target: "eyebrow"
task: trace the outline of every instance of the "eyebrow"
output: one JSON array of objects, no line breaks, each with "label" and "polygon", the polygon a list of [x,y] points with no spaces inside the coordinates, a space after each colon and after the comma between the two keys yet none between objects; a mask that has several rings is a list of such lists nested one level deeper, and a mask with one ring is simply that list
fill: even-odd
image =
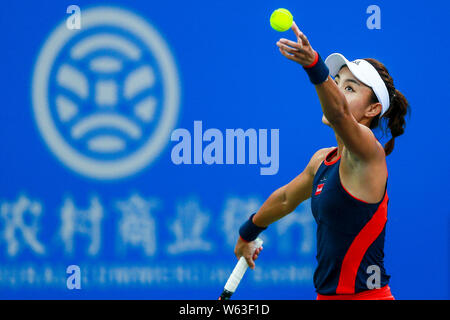
[{"label": "eyebrow", "polygon": [[347,79],[344,81],[349,82],[350,82],[354,83],[359,86],[362,85],[360,83],[353,79]]},{"label": "eyebrow", "polygon": [[[362,85],[354,79],[350,78],[349,79],[345,79],[344,82],[350,82],[354,83],[359,86]],[[340,77],[338,73],[335,77],[335,78],[339,78],[340,80]]]}]

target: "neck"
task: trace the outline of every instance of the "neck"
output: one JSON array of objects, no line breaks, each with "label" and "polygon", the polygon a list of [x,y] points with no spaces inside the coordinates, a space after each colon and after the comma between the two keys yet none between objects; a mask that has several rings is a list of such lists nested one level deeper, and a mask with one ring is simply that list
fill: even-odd
[{"label": "neck", "polygon": [[343,152],[344,144],[342,140],[338,135],[339,134],[335,133],[336,141],[337,141],[338,149],[336,154],[336,158],[337,157],[341,156],[342,152]]}]

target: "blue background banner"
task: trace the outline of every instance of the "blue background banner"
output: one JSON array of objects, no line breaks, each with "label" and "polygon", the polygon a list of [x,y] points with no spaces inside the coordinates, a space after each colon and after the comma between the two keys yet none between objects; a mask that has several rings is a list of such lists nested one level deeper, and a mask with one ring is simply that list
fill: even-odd
[{"label": "blue background banner", "polygon": [[[447,21],[450,5],[444,1],[317,1],[79,1],[75,3],[63,1],[11,1],[0,5],[1,62],[0,155],[0,299],[216,299],[236,262],[233,251],[239,226],[274,191],[300,174],[316,150],[337,144],[332,130],[321,122],[322,112],[315,90],[299,65],[281,56],[275,43],[282,37],[294,39],[293,32],[279,33],[270,28],[269,17],[274,8],[288,8],[312,45],[324,57],[338,51],[350,59],[371,57],[383,62],[412,107],[404,135],[396,139],[395,151],[387,158],[389,174],[389,202],[384,265],[391,277],[390,288],[397,299],[449,299],[449,220],[447,160],[450,156],[448,125],[450,93],[449,67],[450,29]],[[312,279],[316,263],[315,225],[308,200],[304,202],[290,215],[270,226],[263,234],[264,248],[254,271],[248,272],[234,296],[239,299],[316,299]],[[244,150],[228,145],[228,134],[240,129],[249,134],[253,142]],[[80,266],[81,289],[68,289],[69,265]],[[73,29],[73,11],[66,12],[70,4],[81,8],[81,29]],[[366,9],[375,4],[379,9],[379,29],[370,29],[374,13]],[[383,144],[389,139],[376,132]],[[183,154],[178,150],[183,136]]]}]

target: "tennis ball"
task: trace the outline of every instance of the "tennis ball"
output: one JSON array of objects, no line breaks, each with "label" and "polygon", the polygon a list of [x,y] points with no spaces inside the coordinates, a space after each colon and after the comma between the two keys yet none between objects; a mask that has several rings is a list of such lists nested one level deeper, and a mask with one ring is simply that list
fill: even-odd
[{"label": "tennis ball", "polygon": [[283,8],[279,8],[272,13],[270,19],[270,23],[273,29],[277,31],[282,32],[286,31],[290,28],[291,28],[293,21],[293,17],[291,13],[286,9]]}]

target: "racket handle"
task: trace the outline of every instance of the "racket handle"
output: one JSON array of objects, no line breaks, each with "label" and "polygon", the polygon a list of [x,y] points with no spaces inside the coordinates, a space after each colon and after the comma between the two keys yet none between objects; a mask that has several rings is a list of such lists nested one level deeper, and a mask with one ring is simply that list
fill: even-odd
[{"label": "racket handle", "polygon": [[[225,285],[224,289],[232,294],[233,293],[234,293],[248,267],[248,265],[244,257],[240,257],[240,258],[229,278]],[[254,250],[261,247],[263,243],[263,242],[260,238],[256,238],[254,242]]]},{"label": "racket handle", "polygon": [[234,293],[248,267],[248,265],[244,257],[241,257],[235,267],[228,280],[225,285],[225,290],[230,291],[228,292]]}]

